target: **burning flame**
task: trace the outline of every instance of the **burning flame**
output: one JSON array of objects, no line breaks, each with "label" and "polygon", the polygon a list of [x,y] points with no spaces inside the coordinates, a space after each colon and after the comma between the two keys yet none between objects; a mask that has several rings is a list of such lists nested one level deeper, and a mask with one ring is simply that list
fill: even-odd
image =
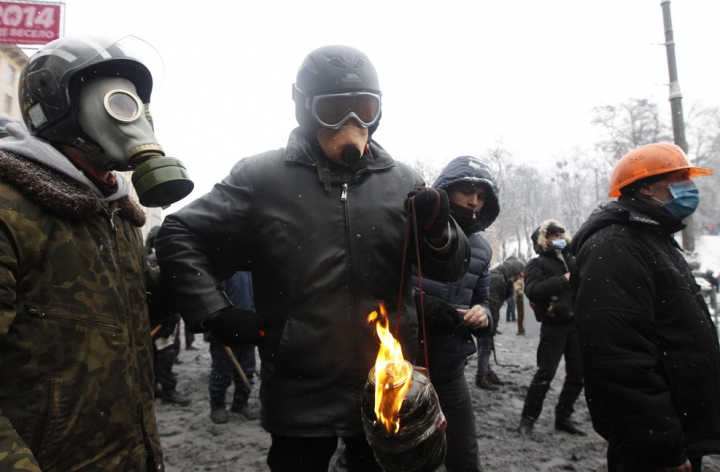
[{"label": "burning flame", "polygon": [[406,394],[410,387],[412,368],[410,364],[404,360],[400,343],[390,334],[386,308],[381,302],[379,305],[380,315],[376,310],[369,314],[367,319],[368,323],[376,322],[376,330],[381,343],[374,369],[375,397],[374,411],[377,419],[386,429],[390,433],[396,433],[400,428],[399,412]]}]

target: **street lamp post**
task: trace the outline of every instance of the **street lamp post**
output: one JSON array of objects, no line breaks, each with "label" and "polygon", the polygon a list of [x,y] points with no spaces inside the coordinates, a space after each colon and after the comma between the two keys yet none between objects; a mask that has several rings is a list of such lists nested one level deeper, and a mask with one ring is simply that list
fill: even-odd
[{"label": "street lamp post", "polygon": [[[671,107],[673,133],[674,143],[683,149],[687,155],[688,149],[685,134],[684,121],[682,105],[682,95],[678,81],[675,51],[675,46],[670,8],[670,0],[661,0],[661,5],[663,14],[665,41],[669,75],[669,99]],[[692,215],[683,221],[687,226],[682,232],[682,238],[683,248],[687,251],[691,252],[695,251],[694,233]]]}]

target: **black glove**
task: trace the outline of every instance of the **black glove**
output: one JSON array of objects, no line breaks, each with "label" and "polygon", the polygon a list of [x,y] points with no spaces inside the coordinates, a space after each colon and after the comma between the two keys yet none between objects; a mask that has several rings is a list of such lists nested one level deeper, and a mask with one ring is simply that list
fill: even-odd
[{"label": "black glove", "polygon": [[[433,329],[451,328],[455,327],[464,322],[462,317],[454,307],[445,301],[437,297],[423,294],[424,311],[426,327]],[[422,322],[422,316],[420,298],[420,292],[416,291],[414,295],[415,302],[417,309],[418,320]]]},{"label": "black glove", "polygon": [[442,236],[448,226],[450,215],[450,208],[448,196],[444,190],[440,189],[418,187],[408,193],[408,197],[405,202],[405,208],[407,211],[410,207],[410,200],[414,198],[414,205],[418,230],[427,238],[433,239]]},{"label": "black glove", "polygon": [[242,347],[249,344],[258,344],[264,334],[258,329],[258,318],[256,313],[248,310],[237,308],[233,306],[229,306],[219,311],[218,314],[204,321],[203,325],[220,343],[231,348]]}]

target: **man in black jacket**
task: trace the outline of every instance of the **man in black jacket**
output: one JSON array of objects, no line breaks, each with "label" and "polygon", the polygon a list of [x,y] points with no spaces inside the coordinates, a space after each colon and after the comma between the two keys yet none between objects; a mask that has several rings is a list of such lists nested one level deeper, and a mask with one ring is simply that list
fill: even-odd
[{"label": "man in black jacket", "polygon": [[[379,80],[371,62],[363,52],[344,46],[326,46],[311,52],[300,67],[293,90],[298,127],[291,133],[287,147],[240,160],[226,178],[208,193],[165,219],[156,241],[162,275],[172,278],[176,298],[186,324],[196,331],[206,329],[223,344],[233,347],[249,343],[257,344],[262,363],[260,392],[262,425],[273,437],[267,460],[272,471],[326,471],[340,437],[344,437],[348,470],[380,471],[364,435],[361,406],[365,384],[380,349],[373,326],[366,319],[384,301],[406,358],[413,362],[417,349],[417,317],[412,293],[411,268],[415,252],[412,247],[403,258],[407,206],[416,216],[422,270],[430,277],[446,282],[458,280],[466,271],[470,254],[467,239],[450,215],[449,199],[443,190],[425,189],[408,198],[408,193],[425,182],[411,167],[395,161],[372,138],[381,116]],[[252,271],[256,313],[232,306],[218,284],[239,269]]]},{"label": "man in black jacket", "polygon": [[611,176],[609,195],[619,200],[599,206],[576,234],[571,247],[578,258],[571,279],[575,292],[575,309],[586,383],[586,397],[595,430],[608,442],[608,471],[700,471],[703,455],[720,453],[720,355],[717,333],[700,290],[673,234],[684,227],[682,220],[693,213],[699,201],[699,193],[691,178],[711,174],[710,170],[692,166],[679,146],[664,143],[646,145],[631,151],[618,161]]},{"label": "man in black jacket", "polygon": [[538,257],[530,260],[525,267],[525,294],[529,299],[537,320],[541,323],[540,341],[537,353],[538,369],[532,380],[526,396],[518,432],[524,437],[531,436],[534,423],[540,416],[544,400],[563,356],[565,357],[566,377],[555,410],[555,429],[576,435],[585,436],[585,432],[579,429],[571,419],[575,402],[583,389],[583,378],[577,334],[575,327],[570,284],[570,270],[574,263],[574,259],[570,254],[568,244],[570,239],[556,220],[546,220],[531,236]]}]

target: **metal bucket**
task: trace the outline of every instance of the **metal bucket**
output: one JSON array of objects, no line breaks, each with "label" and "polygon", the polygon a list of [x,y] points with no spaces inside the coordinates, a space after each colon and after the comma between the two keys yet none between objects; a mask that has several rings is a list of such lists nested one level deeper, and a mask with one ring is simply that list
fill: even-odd
[{"label": "metal bucket", "polygon": [[362,409],[365,434],[379,464],[387,472],[428,472],[436,470],[443,461],[447,448],[445,432],[446,420],[441,410],[437,396],[424,367],[412,366],[412,383],[402,403],[399,415],[400,425],[398,431],[394,433],[388,432],[384,426],[378,422],[374,409],[375,403],[375,368],[371,368],[365,388]]}]

